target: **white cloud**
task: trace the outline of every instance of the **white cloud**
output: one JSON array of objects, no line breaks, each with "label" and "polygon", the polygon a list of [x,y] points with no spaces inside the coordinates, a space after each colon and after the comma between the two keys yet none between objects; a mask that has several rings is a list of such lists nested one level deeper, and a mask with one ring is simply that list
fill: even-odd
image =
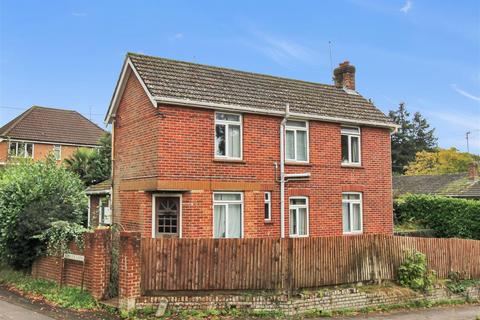
[{"label": "white cloud", "polygon": [[74,12],[73,11],[72,16],[79,17],[85,17],[87,14],[84,12]]},{"label": "white cloud", "polygon": [[407,0],[403,7],[399,10],[402,12],[406,14],[407,13],[411,10],[413,5],[413,1],[409,0]]},{"label": "white cloud", "polygon": [[281,65],[285,65],[293,61],[300,61],[306,63],[312,63],[314,60],[314,52],[309,48],[290,40],[274,37],[259,31],[252,32],[257,39],[255,42],[245,42],[243,43],[259,51],[272,60]]},{"label": "white cloud", "polygon": [[480,101],[480,96],[476,96],[467,92],[460,88],[455,84],[451,84],[451,87],[458,93],[466,97],[476,101]]},{"label": "white cloud", "polygon": [[435,111],[433,112],[426,112],[429,114],[449,124],[460,128],[465,131],[472,130],[480,129],[480,120],[475,118],[476,117],[461,116],[457,113],[443,112],[439,112]]},{"label": "white cloud", "polygon": [[183,38],[184,34],[183,36],[183,33],[176,33],[174,36],[175,39],[179,39]]}]

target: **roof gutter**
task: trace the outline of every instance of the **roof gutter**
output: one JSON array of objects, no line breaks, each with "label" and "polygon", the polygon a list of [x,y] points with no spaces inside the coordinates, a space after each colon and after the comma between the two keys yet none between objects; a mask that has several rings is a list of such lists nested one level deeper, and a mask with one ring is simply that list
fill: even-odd
[{"label": "roof gutter", "polygon": [[[206,102],[184,99],[172,98],[168,97],[154,96],[155,102],[173,105],[196,107],[219,110],[243,112],[284,117],[285,115],[285,111],[275,110],[269,110],[235,105]],[[372,121],[367,121],[343,118],[309,114],[294,112],[289,112],[289,117],[308,120],[314,120],[346,124],[355,125],[360,125],[385,128],[388,128],[395,131],[400,127],[397,124]]]}]

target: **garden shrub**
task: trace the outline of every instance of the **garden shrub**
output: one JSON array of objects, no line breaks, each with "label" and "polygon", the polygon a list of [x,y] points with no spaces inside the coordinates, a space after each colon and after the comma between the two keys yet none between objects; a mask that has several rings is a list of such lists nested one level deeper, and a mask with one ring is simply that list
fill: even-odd
[{"label": "garden shrub", "polygon": [[34,162],[30,160],[25,160],[8,166],[0,176],[0,255],[3,261],[16,268],[29,268],[34,260],[46,250],[46,243],[39,236],[52,225],[54,221],[61,220],[80,224],[86,219],[87,199],[84,192],[84,186],[81,180],[73,173],[67,170],[62,166],[58,166],[52,156],[45,160]]},{"label": "garden shrub", "polygon": [[73,240],[79,249],[83,250],[84,246],[84,233],[89,230],[78,224],[73,222],[63,221],[56,221],[51,224],[51,227],[42,232],[37,238],[46,243],[47,246],[46,251],[48,255],[55,256],[61,256],[65,253],[70,253],[69,244]]},{"label": "garden shrub", "polygon": [[427,268],[427,264],[426,255],[418,251],[414,250],[412,251],[407,251],[404,260],[400,266],[398,270],[398,281],[400,285],[407,287],[413,290],[420,291],[428,291],[432,286],[435,280],[436,276],[434,271]]},{"label": "garden shrub", "polygon": [[395,200],[394,206],[395,218],[396,223],[415,222],[422,224],[426,228],[434,230],[437,237],[451,237],[475,239],[480,240],[480,201],[452,198],[448,197],[425,195],[414,195],[410,194]]}]

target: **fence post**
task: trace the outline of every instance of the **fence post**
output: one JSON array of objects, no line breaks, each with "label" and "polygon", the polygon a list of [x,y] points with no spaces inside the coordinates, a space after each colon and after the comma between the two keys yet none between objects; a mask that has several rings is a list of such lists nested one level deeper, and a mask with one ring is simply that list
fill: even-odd
[{"label": "fence post", "polygon": [[292,238],[288,238],[287,241],[287,282],[286,280],[287,288],[287,295],[290,296],[293,294],[294,279],[293,266],[293,255],[294,239]]},{"label": "fence post", "polygon": [[132,232],[122,231],[120,235],[119,266],[119,305],[122,310],[131,310],[135,308],[136,298],[140,296],[141,292],[141,234],[138,232]]}]

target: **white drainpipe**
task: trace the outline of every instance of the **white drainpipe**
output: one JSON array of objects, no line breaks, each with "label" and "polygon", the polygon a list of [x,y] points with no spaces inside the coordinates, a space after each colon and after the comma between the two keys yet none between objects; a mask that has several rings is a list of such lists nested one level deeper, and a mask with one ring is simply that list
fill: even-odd
[{"label": "white drainpipe", "polygon": [[281,238],[285,238],[285,140],[285,127],[287,119],[289,115],[289,105],[287,102],[285,110],[285,117],[282,119],[280,127],[280,199],[280,203],[281,207],[280,213],[281,217]]}]

